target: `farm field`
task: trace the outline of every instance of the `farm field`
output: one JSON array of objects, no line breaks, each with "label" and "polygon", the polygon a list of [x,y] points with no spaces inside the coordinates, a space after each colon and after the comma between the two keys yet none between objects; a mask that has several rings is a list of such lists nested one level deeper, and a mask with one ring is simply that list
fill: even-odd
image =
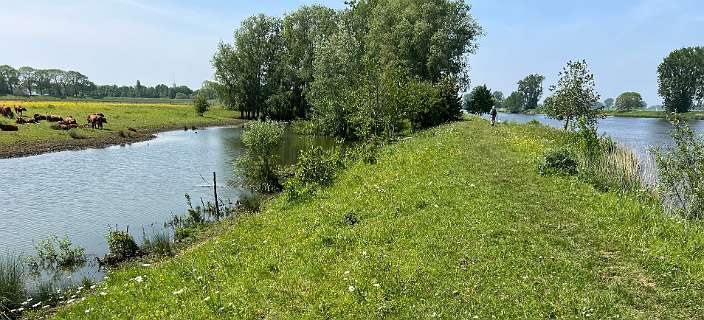
[{"label": "farm field", "polygon": [[[69,130],[56,130],[51,127],[53,123],[46,121],[36,124],[19,125],[19,132],[0,132],[0,157],[10,157],[69,149],[79,149],[83,147],[97,147],[147,139],[155,132],[186,127],[237,123],[238,113],[220,108],[212,108],[202,116],[198,116],[191,105],[158,103],[134,103],[63,101],[11,101],[0,101],[0,105],[10,106],[19,105],[25,107],[24,117],[30,118],[35,114],[45,115],[72,116],[77,120],[79,126],[87,125],[86,115],[93,113],[104,113],[108,121],[102,130],[81,127]],[[0,118],[0,124],[15,124],[15,119]],[[127,129],[134,128],[136,132]]]},{"label": "farm field", "polygon": [[281,319],[318,318],[346,319],[373,318],[508,319],[582,318],[605,319],[691,319],[703,315],[704,270],[700,250],[704,242],[704,230],[700,222],[692,223],[686,237],[681,223],[664,215],[660,206],[646,195],[616,192],[602,193],[575,177],[541,176],[537,169],[544,151],[566,143],[562,132],[539,125],[502,124],[493,128],[485,121],[476,118],[427,130],[381,150],[376,164],[356,164],[340,175],[334,186],[319,191],[311,200],[289,203],[283,196],[274,199],[262,213],[240,216],[233,227],[170,260],[146,266],[138,265],[114,272],[87,300],[58,310],[57,319],[109,319],[138,318],[205,319],[248,318]]}]

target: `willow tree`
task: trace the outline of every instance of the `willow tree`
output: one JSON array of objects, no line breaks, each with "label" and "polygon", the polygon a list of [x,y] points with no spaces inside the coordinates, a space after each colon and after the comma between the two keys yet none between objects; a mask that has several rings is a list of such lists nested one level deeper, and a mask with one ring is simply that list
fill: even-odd
[{"label": "willow tree", "polygon": [[594,76],[589,70],[586,61],[569,61],[559,74],[559,79],[556,85],[550,87],[551,95],[546,99],[544,104],[546,115],[551,118],[565,122],[564,126],[565,130],[569,128],[570,123],[574,120],[582,118],[589,124],[594,124],[598,118],[603,117],[602,107],[598,107],[599,95],[596,91]]}]

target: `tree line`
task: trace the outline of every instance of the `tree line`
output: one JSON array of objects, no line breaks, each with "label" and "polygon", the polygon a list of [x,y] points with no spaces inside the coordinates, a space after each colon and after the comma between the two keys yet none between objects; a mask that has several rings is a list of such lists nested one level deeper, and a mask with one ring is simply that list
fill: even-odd
[{"label": "tree line", "polygon": [[459,90],[469,84],[467,55],[476,50],[476,40],[483,32],[470,13],[470,6],[461,0],[357,0],[347,2],[345,9],[337,10],[318,5],[305,6],[281,18],[260,14],[244,20],[236,31],[233,43],[220,43],[212,61],[215,71],[215,86],[219,98],[226,106],[241,111],[244,117],[280,120],[310,119],[325,133],[345,138],[360,139],[394,135],[404,130],[412,130],[434,125],[461,117]]},{"label": "tree line", "polygon": [[153,87],[143,86],[138,80],[135,86],[97,85],[88,79],[88,77],[76,71],[66,71],[58,69],[36,69],[26,66],[16,69],[8,65],[0,65],[0,95],[31,96],[48,96],[60,98],[74,97],[79,98],[129,97],[134,98],[190,98],[194,92],[186,86],[174,86],[170,87],[162,84]]}]

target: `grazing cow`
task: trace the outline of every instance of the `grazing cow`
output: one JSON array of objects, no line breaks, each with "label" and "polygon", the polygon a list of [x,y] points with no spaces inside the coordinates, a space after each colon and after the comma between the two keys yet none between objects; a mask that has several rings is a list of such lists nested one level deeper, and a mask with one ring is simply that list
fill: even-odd
[{"label": "grazing cow", "polygon": [[10,125],[0,124],[0,131],[17,131],[19,130],[17,126],[15,125]]},{"label": "grazing cow", "polygon": [[14,106],[15,113],[20,117],[22,117],[24,111],[27,111],[27,109],[21,106],[17,105],[18,106]]},{"label": "grazing cow", "polygon": [[104,115],[105,114],[99,113],[95,114],[92,114],[88,115],[87,120],[91,125],[91,128],[96,129],[96,128],[101,129],[103,129],[103,124],[108,122],[107,121],[107,120]]},{"label": "grazing cow", "polygon": [[7,106],[0,106],[0,115],[7,118],[12,119],[14,116],[13,112],[11,107]]}]

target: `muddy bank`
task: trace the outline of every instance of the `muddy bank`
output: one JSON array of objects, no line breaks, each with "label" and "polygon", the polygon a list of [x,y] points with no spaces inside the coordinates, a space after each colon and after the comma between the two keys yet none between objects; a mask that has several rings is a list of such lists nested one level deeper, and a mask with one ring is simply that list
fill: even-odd
[{"label": "muddy bank", "polygon": [[[98,149],[118,145],[125,145],[150,140],[154,138],[156,133],[177,130],[192,129],[193,125],[185,125],[171,125],[148,128],[138,128],[136,132],[125,130],[107,131],[110,133],[97,137],[93,137],[81,139],[42,141],[31,141],[0,145],[0,159],[22,157],[62,151],[89,149]],[[242,124],[247,120],[237,119],[228,119],[230,120],[221,121],[205,124],[200,124],[197,128],[217,126],[233,126]]]}]

